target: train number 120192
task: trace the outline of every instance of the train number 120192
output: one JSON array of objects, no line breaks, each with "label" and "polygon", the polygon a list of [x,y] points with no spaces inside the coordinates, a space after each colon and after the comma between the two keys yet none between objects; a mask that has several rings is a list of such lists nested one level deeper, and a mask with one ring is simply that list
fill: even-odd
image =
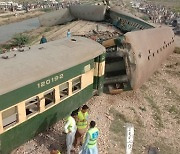
[{"label": "train number 120192", "polygon": [[63,78],[64,75],[62,74],[58,74],[60,75],[57,75],[48,79],[37,84],[37,87],[40,88],[41,88],[52,83],[57,81]]}]

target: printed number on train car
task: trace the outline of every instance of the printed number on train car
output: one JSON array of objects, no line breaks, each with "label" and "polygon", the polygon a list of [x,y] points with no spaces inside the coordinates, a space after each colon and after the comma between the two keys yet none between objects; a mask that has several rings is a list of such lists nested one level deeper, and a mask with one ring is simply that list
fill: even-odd
[{"label": "printed number on train car", "polygon": [[38,88],[41,88],[52,83],[57,81],[63,78],[64,75],[62,74],[58,74],[60,75],[57,75],[53,77],[39,83],[37,85]]}]

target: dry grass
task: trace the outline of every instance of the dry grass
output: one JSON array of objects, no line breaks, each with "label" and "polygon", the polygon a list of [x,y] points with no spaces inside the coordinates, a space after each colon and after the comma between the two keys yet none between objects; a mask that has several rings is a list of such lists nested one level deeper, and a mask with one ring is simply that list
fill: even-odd
[{"label": "dry grass", "polygon": [[153,119],[155,120],[156,124],[158,127],[159,128],[163,127],[163,122],[161,116],[161,112],[159,108],[156,103],[157,102],[153,102],[155,101],[149,96],[146,96],[145,98],[146,100],[150,105],[152,109],[153,113]]}]

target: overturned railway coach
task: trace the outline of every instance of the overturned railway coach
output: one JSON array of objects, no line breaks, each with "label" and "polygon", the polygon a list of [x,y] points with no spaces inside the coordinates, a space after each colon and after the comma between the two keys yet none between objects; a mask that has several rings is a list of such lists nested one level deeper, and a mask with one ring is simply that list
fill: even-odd
[{"label": "overturned railway coach", "polygon": [[0,153],[5,154],[9,153],[13,149],[28,140],[54,123],[58,120],[68,115],[73,110],[77,109],[94,95],[94,93],[100,93],[102,92],[105,61],[105,48],[101,45],[94,41],[86,38],[76,37],[70,39],[64,39],[55,41],[45,44],[32,46],[31,48],[24,49],[24,52],[17,52],[2,54],[0,60],[0,104]]}]

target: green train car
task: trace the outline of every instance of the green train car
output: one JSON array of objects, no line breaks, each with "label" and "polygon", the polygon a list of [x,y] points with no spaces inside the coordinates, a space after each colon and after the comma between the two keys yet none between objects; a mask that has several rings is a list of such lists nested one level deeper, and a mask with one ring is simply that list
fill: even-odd
[{"label": "green train car", "polygon": [[107,13],[107,20],[111,20],[110,21],[114,26],[118,28],[124,33],[132,31],[147,29],[151,28],[155,28],[155,27],[141,19],[134,16],[130,14],[120,10],[119,7],[112,7]]},{"label": "green train car", "polygon": [[1,55],[0,64],[0,108],[0,154],[9,154],[13,149],[32,138],[40,132],[44,130],[54,123],[68,115],[72,111],[78,108],[88,100],[95,94],[99,94],[102,92],[103,84],[105,61],[105,48],[101,45],[94,41],[86,38],[78,37],[72,37],[71,39],[65,38],[61,40],[54,41],[44,44],[36,45],[26,49],[22,52],[11,52]]}]

